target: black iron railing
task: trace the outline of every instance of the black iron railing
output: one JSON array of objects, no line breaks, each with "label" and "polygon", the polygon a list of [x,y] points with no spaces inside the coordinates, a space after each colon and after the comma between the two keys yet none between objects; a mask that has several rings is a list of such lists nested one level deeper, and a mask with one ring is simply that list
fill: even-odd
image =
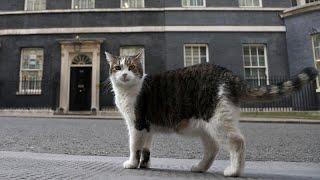
[{"label": "black iron railing", "polygon": [[[268,102],[241,102],[242,111],[246,112],[267,111],[304,111],[319,110],[319,106],[318,97],[316,91],[316,83],[315,81],[308,84],[303,87],[298,91],[290,95],[284,96],[276,100]],[[270,85],[280,83],[289,80],[289,77],[273,76],[272,77],[268,77],[267,81]],[[261,81],[257,79],[253,78],[247,82],[254,87],[258,87]]]},{"label": "black iron railing", "polygon": [[[40,81],[0,81],[0,109],[17,109],[22,108],[29,109],[46,108],[54,110],[58,109],[59,93],[59,81],[55,80],[44,80]],[[242,111],[248,112],[267,111],[300,111],[319,110],[319,103],[318,96],[316,92],[316,83],[312,82],[305,86],[299,91],[271,102],[241,102]],[[269,77],[267,81],[263,80],[263,81],[252,78],[248,83],[252,86],[258,86],[267,82],[270,84],[276,84],[288,80],[287,77],[272,76],[274,77]],[[102,101],[112,101],[112,97],[102,97],[101,95]],[[103,92],[107,90],[106,89],[101,87],[99,91]],[[100,105],[103,107],[105,102]],[[100,94],[106,94],[105,92]]]},{"label": "black iron railing", "polygon": [[54,80],[45,80],[40,81],[36,80],[25,80],[21,81],[0,81],[0,109],[43,109],[41,108],[48,109],[54,109],[57,107],[58,99],[59,86],[58,81]]}]

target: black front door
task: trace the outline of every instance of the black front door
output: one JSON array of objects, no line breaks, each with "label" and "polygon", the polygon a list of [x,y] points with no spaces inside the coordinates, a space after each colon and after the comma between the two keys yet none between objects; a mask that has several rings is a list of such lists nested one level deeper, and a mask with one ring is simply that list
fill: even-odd
[{"label": "black front door", "polygon": [[91,106],[91,74],[92,68],[90,67],[72,67],[71,69],[70,82],[70,105],[69,109],[72,111],[83,111],[90,110]]}]

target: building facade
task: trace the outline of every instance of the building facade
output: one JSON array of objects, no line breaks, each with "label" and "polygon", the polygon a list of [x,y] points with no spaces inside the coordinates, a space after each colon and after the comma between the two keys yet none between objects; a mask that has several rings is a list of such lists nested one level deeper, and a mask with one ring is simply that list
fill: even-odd
[{"label": "building facade", "polygon": [[[253,81],[260,85],[269,84],[271,76],[287,77],[295,74],[305,67],[310,66],[320,67],[320,2],[309,0],[199,0],[59,0],[55,1],[43,0],[5,0],[0,2],[0,108],[51,108],[57,112],[64,113],[79,111],[98,112],[113,105],[113,95],[108,85],[108,66],[104,55],[105,51],[118,55],[133,55],[140,49],[144,49],[144,68],[147,74],[152,74],[205,62],[221,65],[231,70],[236,74],[249,81]],[[315,88],[314,93],[320,92],[320,88]],[[313,106],[319,106],[318,99]]]}]

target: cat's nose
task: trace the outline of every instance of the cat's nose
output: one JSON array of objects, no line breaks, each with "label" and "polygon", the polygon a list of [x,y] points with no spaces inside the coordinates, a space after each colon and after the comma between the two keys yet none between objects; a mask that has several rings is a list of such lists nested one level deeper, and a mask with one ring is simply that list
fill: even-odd
[{"label": "cat's nose", "polygon": [[125,78],[129,75],[126,73],[125,72],[122,76],[124,77],[122,78]]}]

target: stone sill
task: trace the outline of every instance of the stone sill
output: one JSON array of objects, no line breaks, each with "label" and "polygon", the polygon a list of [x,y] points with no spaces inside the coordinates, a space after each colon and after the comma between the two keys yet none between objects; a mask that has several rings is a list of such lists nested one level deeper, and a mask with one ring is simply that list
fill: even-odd
[{"label": "stone sill", "polygon": [[27,15],[28,14],[40,14],[61,13],[66,13],[93,12],[154,12],[175,11],[278,11],[282,12],[288,8],[284,8],[254,7],[169,7],[167,8],[130,8],[126,9],[122,8],[112,8],[108,9],[104,8],[98,9],[57,9],[51,10],[29,11],[0,11],[0,15],[16,15],[23,14]]}]

